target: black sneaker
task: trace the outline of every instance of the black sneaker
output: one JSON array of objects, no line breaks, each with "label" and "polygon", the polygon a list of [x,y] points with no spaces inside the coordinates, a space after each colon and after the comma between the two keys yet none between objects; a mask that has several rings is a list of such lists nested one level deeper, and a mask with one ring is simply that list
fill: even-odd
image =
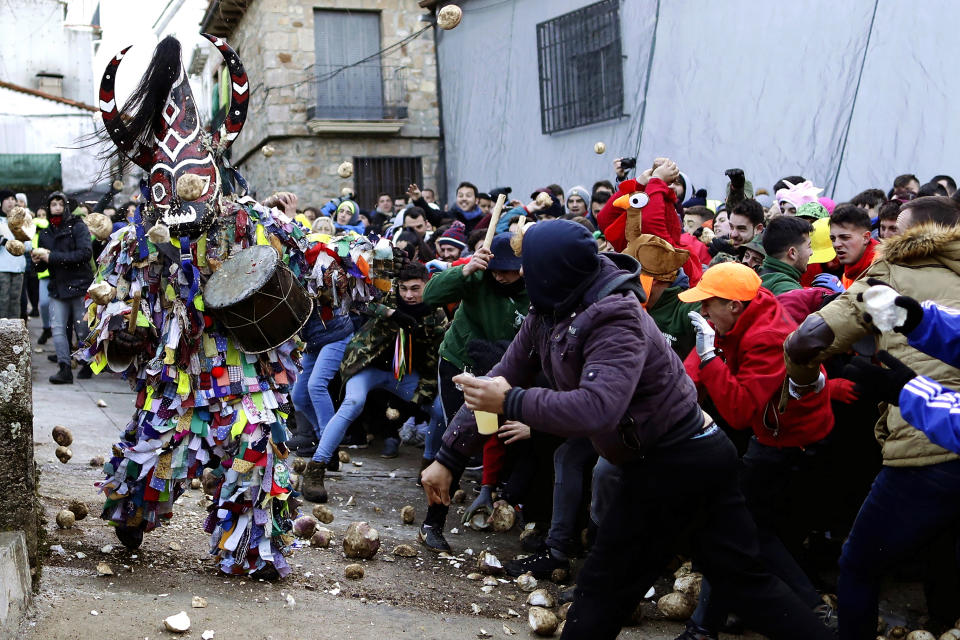
[{"label": "black sneaker", "polygon": [[570,565],[568,560],[560,560],[552,556],[548,548],[539,553],[532,555],[520,560],[513,560],[506,563],[505,568],[508,575],[512,577],[516,577],[528,572],[538,579],[549,579],[552,575],[554,570],[559,569],[563,569],[569,572]]},{"label": "black sneaker", "polygon": [[836,612],[830,604],[826,603],[823,603],[813,608],[813,611],[825,626],[836,633],[838,630],[838,622]]},{"label": "black sneaker", "polygon": [[49,382],[52,384],[71,384],[74,382],[70,364],[60,363],[58,372],[49,378]]},{"label": "black sneaker", "polygon": [[444,536],[442,530],[426,524],[422,524],[418,532],[418,541],[430,550],[436,553],[445,552],[450,552],[451,548]]},{"label": "black sneaker", "polygon": [[299,433],[286,442],[287,447],[299,457],[308,458],[312,458],[315,452],[318,443],[315,437],[312,437]]},{"label": "black sneaker", "polygon": [[369,443],[364,432],[356,432],[352,433],[348,432],[346,436],[341,443],[342,447],[358,449],[364,449],[368,447]]},{"label": "black sneaker", "polygon": [[47,358],[49,362],[53,363],[57,363],[58,362],[58,358],[56,354],[48,354]]},{"label": "black sneaker", "polygon": [[88,363],[84,363],[79,369],[77,375],[77,379],[91,379],[93,375],[92,369]]},{"label": "black sneaker", "polygon": [[37,344],[42,345],[46,344],[46,343],[52,336],[52,332],[51,328],[43,328],[43,329],[37,341]]},{"label": "black sneaker", "polygon": [[674,640],[717,640],[717,636],[712,634],[707,630],[692,622],[688,622],[685,631]]},{"label": "black sneaker", "polygon": [[115,532],[118,539],[123,545],[127,549],[132,551],[137,549],[141,546],[143,539],[143,530],[139,527],[117,526]]},{"label": "black sneaker", "polygon": [[253,580],[262,580],[270,582],[280,579],[280,574],[272,562],[266,562],[263,566],[250,574],[250,578]]}]

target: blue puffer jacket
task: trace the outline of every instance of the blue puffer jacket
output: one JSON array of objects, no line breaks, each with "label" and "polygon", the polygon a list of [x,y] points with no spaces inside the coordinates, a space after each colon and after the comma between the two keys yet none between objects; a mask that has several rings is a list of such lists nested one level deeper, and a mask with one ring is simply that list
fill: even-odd
[{"label": "blue puffer jacket", "polygon": [[[899,398],[901,415],[912,425],[924,432],[932,442],[949,450],[960,453],[960,393],[944,387],[929,377],[918,376],[904,386]],[[923,304],[924,314],[922,321],[908,336],[910,346],[939,359],[951,366],[960,368],[960,311],[941,306],[929,301]]]}]

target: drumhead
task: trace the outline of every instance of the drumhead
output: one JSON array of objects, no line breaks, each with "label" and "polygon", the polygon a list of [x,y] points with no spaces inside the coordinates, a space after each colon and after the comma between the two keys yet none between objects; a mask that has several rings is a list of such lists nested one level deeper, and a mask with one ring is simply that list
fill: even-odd
[{"label": "drumhead", "polygon": [[247,248],[229,257],[207,281],[203,296],[206,307],[216,309],[228,307],[247,298],[266,284],[276,270],[279,260],[279,255],[271,245],[256,245]]}]

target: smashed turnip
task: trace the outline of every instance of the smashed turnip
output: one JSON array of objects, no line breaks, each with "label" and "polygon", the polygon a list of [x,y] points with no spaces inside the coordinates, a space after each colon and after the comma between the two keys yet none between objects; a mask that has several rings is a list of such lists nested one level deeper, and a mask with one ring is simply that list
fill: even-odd
[{"label": "smashed turnip", "polygon": [[556,631],[559,625],[559,621],[556,615],[548,609],[536,606],[530,608],[528,615],[528,622],[531,629],[536,635],[543,636],[552,636]]},{"label": "smashed turnip", "polygon": [[316,531],[318,524],[317,519],[311,516],[301,516],[296,519],[293,524],[293,531],[296,536],[302,539],[310,539]]},{"label": "smashed turnip", "polygon": [[697,601],[684,593],[672,592],[661,597],[657,603],[657,607],[661,614],[668,619],[673,620],[685,620],[689,618],[696,607]]},{"label": "smashed turnip", "polygon": [[345,555],[349,558],[368,559],[373,557],[377,552],[380,546],[380,537],[378,532],[369,523],[361,521],[352,523],[348,527],[343,542],[343,547]]}]

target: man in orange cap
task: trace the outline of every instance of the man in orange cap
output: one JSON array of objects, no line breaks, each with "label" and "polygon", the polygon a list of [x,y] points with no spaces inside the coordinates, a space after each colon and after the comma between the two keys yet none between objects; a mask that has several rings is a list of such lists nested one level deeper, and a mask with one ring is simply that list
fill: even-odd
[{"label": "man in orange cap", "polygon": [[[705,272],[699,284],[678,296],[682,302],[700,302],[701,311],[689,314],[697,332],[696,347],[685,360],[686,370],[697,386],[701,400],[708,396],[725,422],[733,429],[754,431],[742,461],[741,489],[758,526],[761,544],[761,554],[769,570],[782,579],[829,625],[833,620],[833,610],[822,602],[815,588],[791,555],[801,545],[811,521],[809,500],[817,493],[812,487],[818,468],[822,442],[831,431],[834,423],[823,370],[811,392],[801,396],[801,389],[789,388],[790,398],[784,412],[777,411],[786,377],[782,343],[797,326],[770,291],[762,287],[760,277],[748,266],[732,262],[716,265]],[[710,603],[710,592],[707,588],[691,621],[690,632],[713,638],[727,612]]]}]

